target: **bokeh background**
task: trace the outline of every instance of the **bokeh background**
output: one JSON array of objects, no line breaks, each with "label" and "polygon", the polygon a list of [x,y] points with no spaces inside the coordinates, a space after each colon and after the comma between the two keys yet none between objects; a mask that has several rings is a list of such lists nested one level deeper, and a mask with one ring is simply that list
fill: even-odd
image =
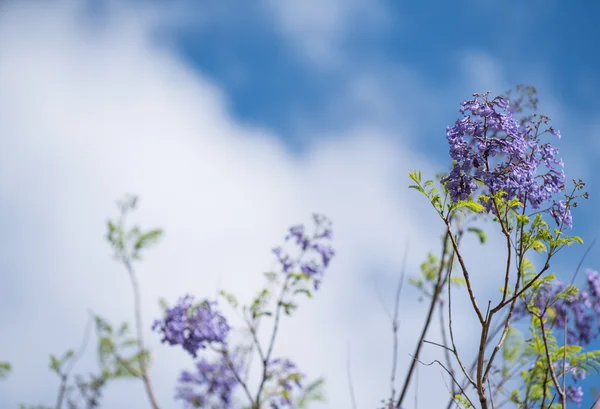
[{"label": "bokeh background", "polygon": [[[144,226],[165,228],[165,237],[137,267],[142,289],[147,341],[153,352],[152,376],[163,408],[182,407],[172,399],[179,370],[193,367],[185,352],[164,346],[148,327],[160,312],[157,301],[160,295],[172,303],[185,293],[208,298],[224,287],[248,302],[262,284],[261,273],[276,266],[271,248],[281,243],[290,224],[310,223],[312,211],[327,214],[333,221],[337,255],[316,298],[303,303],[297,315],[283,323],[276,354],[294,359],[309,376],[327,378],[327,402],[314,408],[351,408],[347,377],[349,362],[358,408],[374,408],[389,395],[392,348],[391,325],[380,300],[391,309],[405,249],[408,245],[407,275],[415,275],[429,250],[438,254],[443,227],[423,197],[408,188],[408,171],[418,167],[427,178],[449,167],[444,128],[456,120],[460,102],[475,92],[501,93],[519,84],[532,84],[539,90],[540,109],[564,135],[557,144],[564,160],[567,178],[583,178],[592,197],[574,211],[574,230],[588,245],[598,236],[600,101],[599,3],[590,1],[484,1],[420,2],[365,0],[149,1],[53,1],[5,0],[0,3],[0,358],[14,364],[12,374],[0,383],[0,408],[55,402],[58,380],[48,369],[48,356],[79,346],[90,309],[115,323],[134,320],[130,281],[105,240],[106,220],[117,216],[115,201],[128,192],[140,195],[140,208],[133,219]],[[488,226],[490,239],[485,247],[467,240],[467,262],[472,265],[474,285],[480,299],[495,299],[501,284],[503,249],[498,233]],[[403,378],[426,311],[416,292],[406,285],[400,302],[399,379]],[[420,367],[406,407],[441,408],[447,401],[447,388],[439,366]],[[107,387],[102,407],[118,409],[148,407],[141,382],[121,381]],[[457,345],[466,356],[473,356],[477,324],[464,295],[456,291],[455,314]],[[568,281],[587,246],[575,246],[562,252],[550,269]],[[92,345],[77,370],[84,373],[97,367]],[[590,388],[600,385],[598,375],[584,381],[585,407],[592,406]],[[425,361],[441,357],[440,349],[428,344],[422,353]],[[583,267],[600,268],[597,248],[592,250]],[[433,327],[429,340],[439,339],[439,331]]]}]

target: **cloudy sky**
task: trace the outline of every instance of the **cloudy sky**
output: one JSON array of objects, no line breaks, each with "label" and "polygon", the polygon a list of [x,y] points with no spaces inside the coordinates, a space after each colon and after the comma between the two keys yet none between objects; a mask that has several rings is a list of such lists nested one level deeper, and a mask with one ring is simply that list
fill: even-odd
[{"label": "cloudy sky", "polygon": [[[391,329],[381,299],[390,309],[405,250],[408,244],[408,275],[414,275],[428,251],[438,252],[442,226],[423,197],[408,189],[407,171],[418,167],[427,178],[448,167],[445,127],[456,120],[460,101],[477,92],[500,93],[520,83],[536,85],[540,98],[540,111],[550,116],[564,137],[556,143],[563,156],[567,178],[584,178],[592,197],[574,212],[575,233],[591,244],[600,225],[598,187],[600,61],[597,49],[599,5],[591,2],[519,1],[396,2],[375,0],[139,1],[49,1],[5,0],[0,3],[0,283],[0,360],[10,360],[15,370],[0,385],[0,408],[55,402],[58,382],[48,369],[48,356],[79,345],[90,309],[115,323],[133,320],[131,287],[123,267],[116,263],[104,238],[107,218],[117,216],[115,201],[128,192],[140,195],[140,208],[133,219],[144,226],[165,228],[165,237],[137,267],[142,289],[146,337],[155,357],[151,373],[163,408],[182,407],[171,398],[180,369],[193,367],[185,352],[162,345],[148,325],[159,314],[158,297],[173,302],[186,293],[208,298],[225,287],[247,302],[261,286],[261,273],[275,266],[270,249],[281,243],[290,224],[309,223],[312,212],[326,213],[333,221],[337,255],[316,298],[303,303],[297,315],[283,323],[276,354],[294,359],[310,377],[326,377],[328,402],[314,408],[351,408],[347,377],[348,355],[358,409],[373,409],[388,395],[392,349]],[[473,267],[474,286],[481,299],[498,296],[502,257],[498,233],[492,230],[486,247],[467,240],[466,258]],[[415,292],[406,287],[401,301],[399,378],[405,374],[425,312]],[[421,367],[405,407],[444,408],[448,393],[439,366]],[[148,407],[139,382],[121,381],[108,386],[103,400],[106,408]],[[457,344],[470,357],[477,323],[462,294],[456,293]],[[576,246],[562,253],[551,270],[568,280],[586,247]],[[84,373],[96,367],[92,344],[77,369]],[[600,268],[597,249],[586,260],[583,267]],[[428,344],[422,359],[440,358],[440,350]],[[591,376],[585,385],[587,391],[599,381]],[[440,337],[434,328],[429,338]]]}]

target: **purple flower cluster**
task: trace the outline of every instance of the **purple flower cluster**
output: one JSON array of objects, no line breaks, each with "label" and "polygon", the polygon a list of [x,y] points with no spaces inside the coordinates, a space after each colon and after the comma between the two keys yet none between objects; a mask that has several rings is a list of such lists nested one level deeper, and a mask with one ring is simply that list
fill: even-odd
[{"label": "purple flower cluster", "polygon": [[582,401],[583,394],[582,387],[580,386],[576,388],[576,387],[572,386],[568,386],[565,391],[566,395],[567,395],[568,399],[579,406],[581,405]]},{"label": "purple flower cluster", "polygon": [[279,359],[279,358],[270,361],[267,366],[267,370],[268,378],[272,379],[276,379],[277,383],[275,390],[276,393],[271,400],[270,405],[272,409],[279,409],[291,406],[290,393],[294,388],[294,387],[298,389],[302,388],[301,379],[305,377],[305,375],[298,372],[297,367],[294,363],[287,359]]},{"label": "purple flower cluster", "polygon": [[166,316],[163,320],[156,320],[153,325],[152,329],[163,334],[162,343],[168,342],[171,345],[180,345],[195,358],[199,349],[204,349],[207,343],[215,342],[225,344],[226,337],[230,329],[225,318],[213,308],[217,303],[205,301],[198,304],[194,304],[194,299],[192,295],[187,295],[179,300],[175,307],[167,309]]},{"label": "purple flower cluster", "polygon": [[[553,195],[564,189],[565,179],[562,160],[557,158],[558,150],[548,143],[540,144],[539,136],[547,131],[559,137],[561,135],[551,127],[540,133],[540,126],[548,122],[546,117],[540,116],[539,122],[529,122],[522,126],[514,119],[510,110],[508,100],[498,96],[489,101],[488,94],[475,94],[473,99],[462,102],[460,111],[465,117],[456,121],[455,125],[447,128],[447,140],[450,145],[450,155],[456,162],[450,174],[441,180],[449,192],[454,202],[467,199],[478,187],[478,183],[482,183],[488,190],[483,193],[490,196],[501,191],[506,193],[505,200],[517,198],[524,204],[529,204],[534,209],[539,209],[541,204],[552,200]],[[555,219],[571,226],[571,217],[564,203],[554,202],[552,209]],[[493,210],[493,204],[491,200],[483,203],[489,211]],[[541,164],[547,169],[547,173],[537,174]]]},{"label": "purple flower cluster", "polygon": [[196,371],[193,373],[186,371],[182,371],[179,381],[181,385],[177,387],[176,399],[183,400],[188,408],[192,408],[197,407],[211,409],[232,409],[232,394],[238,382],[224,355],[220,359],[212,363],[202,359],[196,363]]},{"label": "purple flower cluster", "polygon": [[[582,368],[574,366],[567,362],[565,365],[565,373],[570,373],[574,380],[576,381],[581,380],[585,380],[586,376],[586,372]],[[557,369],[562,369],[563,362],[558,362],[554,364],[556,365]]]},{"label": "purple flower cluster", "polygon": [[[558,329],[563,329],[567,324],[567,339],[569,343],[584,346],[593,341],[600,333],[600,274],[593,270],[586,270],[586,288],[580,290],[577,296],[556,301],[556,296],[565,290],[566,286],[561,280],[546,283],[540,287],[532,297],[533,304],[542,311],[551,306],[554,311],[553,325]],[[526,311],[524,302],[520,301],[515,308],[514,314],[517,319],[523,317]],[[564,322],[567,317],[568,323]]]},{"label": "purple flower cluster", "polygon": [[[316,214],[315,213],[314,218],[317,227],[316,231],[311,238],[305,233],[305,229],[303,225],[292,226],[289,230],[289,234],[285,238],[286,242],[291,239],[295,239],[295,244],[298,245],[301,251],[298,261],[294,261],[290,255],[284,252],[281,247],[274,248],[273,252],[277,257],[282,267],[283,274],[290,274],[297,263],[301,271],[313,280],[315,290],[317,290],[320,284],[320,280],[335,254],[335,252],[332,247],[323,243],[324,241],[332,239],[331,223],[325,216]],[[306,260],[306,255],[312,254],[319,257]]]}]

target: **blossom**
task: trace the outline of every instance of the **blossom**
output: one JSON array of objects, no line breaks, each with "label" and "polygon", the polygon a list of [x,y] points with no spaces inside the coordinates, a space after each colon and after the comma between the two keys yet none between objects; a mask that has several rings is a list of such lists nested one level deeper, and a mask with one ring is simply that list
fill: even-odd
[{"label": "blossom", "polygon": [[573,402],[579,406],[581,405],[582,401],[583,394],[582,387],[580,386],[576,388],[573,386],[568,386],[565,391],[566,394],[569,399]]},{"label": "blossom", "polygon": [[[600,312],[600,274],[593,270],[587,270],[586,274],[587,278],[586,287],[579,290],[577,294],[557,301],[557,296],[565,290],[566,286],[562,281],[558,280],[543,283],[536,291],[527,302],[532,302],[542,313],[546,313],[549,308],[553,309],[552,324],[557,328],[563,330],[567,327],[567,343],[584,346],[590,344],[600,333],[600,320],[598,316]],[[526,301],[520,300],[515,307],[514,315],[517,320],[526,314]]]},{"label": "blossom", "polygon": [[301,380],[306,376],[297,371],[297,367],[293,362],[288,359],[277,358],[269,361],[267,365],[267,379],[275,380],[275,385],[270,395],[270,405],[272,409],[279,409],[292,406],[290,395],[294,389],[301,389],[302,385]]},{"label": "blossom", "polygon": [[152,329],[163,334],[162,343],[168,342],[171,345],[180,345],[195,358],[199,349],[204,349],[207,343],[215,342],[225,344],[226,337],[230,329],[225,318],[212,308],[217,302],[210,302],[206,301],[198,304],[193,304],[194,299],[191,295],[187,295],[179,300],[176,306],[167,309],[166,316],[163,320],[156,320],[153,325]]},{"label": "blossom", "polygon": [[562,201],[555,202],[551,208],[549,213],[554,217],[555,221],[559,226],[563,223],[572,228],[572,217],[570,211],[566,207],[565,201],[561,200]]},{"label": "blossom", "polygon": [[[188,408],[197,407],[216,409],[232,409],[232,395],[238,382],[232,369],[226,357],[223,354],[218,361],[212,362],[202,359],[197,362],[195,372],[182,371],[179,381],[180,385],[177,389],[176,399],[183,400]],[[237,372],[240,368],[239,364],[232,363]]]},{"label": "blossom", "polygon": [[284,241],[293,240],[300,250],[300,256],[295,260],[287,253],[283,251],[282,247],[277,247],[272,250],[276,256],[280,264],[284,274],[289,274],[293,272],[294,267],[297,267],[300,271],[311,279],[316,291],[319,287],[320,283],[326,269],[335,255],[334,249],[324,242],[332,240],[331,222],[323,215],[316,214],[313,216],[316,226],[316,232],[311,236],[307,235],[303,225],[295,225],[289,228],[289,232]]},{"label": "blossom", "polygon": [[[474,94],[474,99],[462,101],[460,112],[465,116],[457,120],[453,127],[447,127],[446,138],[450,146],[449,153],[455,163],[450,173],[440,181],[450,192],[451,199],[455,202],[468,199],[478,188],[478,182],[483,184],[485,195],[490,196],[501,191],[506,194],[505,200],[516,198],[535,209],[539,209],[543,203],[552,201],[553,195],[564,189],[565,179],[562,160],[557,157],[559,151],[548,143],[540,144],[539,136],[546,132],[561,135],[552,128],[540,133],[539,126],[546,123],[548,118],[540,116],[537,122],[528,122],[522,126],[514,119],[507,100],[499,96],[489,101],[488,94]],[[558,202],[554,208],[554,216],[571,227],[571,215],[564,203]],[[493,211],[493,201],[480,199],[489,211]],[[540,172],[542,165],[546,169],[545,173]]]}]

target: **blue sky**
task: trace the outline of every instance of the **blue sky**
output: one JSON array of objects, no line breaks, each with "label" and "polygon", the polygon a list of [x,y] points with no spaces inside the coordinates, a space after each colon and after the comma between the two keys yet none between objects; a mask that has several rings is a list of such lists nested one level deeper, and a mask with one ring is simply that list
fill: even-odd
[{"label": "blue sky", "polygon": [[[114,201],[127,191],[141,194],[140,222],[164,227],[168,235],[143,264],[146,322],[156,316],[158,295],[173,301],[188,290],[209,297],[221,285],[250,298],[258,285],[253,278],[273,263],[268,250],[280,241],[288,225],[308,220],[311,211],[325,212],[335,221],[338,256],[318,298],[304,306],[295,323],[305,335],[303,342],[291,335],[282,337],[281,354],[291,354],[309,373],[329,378],[329,408],[349,407],[345,368],[346,350],[338,346],[349,344],[359,407],[374,408],[388,391],[391,334],[373,286],[374,281],[389,304],[407,240],[411,245],[409,266],[414,272],[429,250],[436,251],[441,226],[421,197],[406,188],[408,170],[419,167],[428,177],[448,166],[445,127],[457,119],[459,102],[475,92],[502,92],[521,82],[538,87],[541,112],[548,114],[564,137],[556,143],[563,155],[567,178],[585,178],[591,197],[574,212],[575,231],[589,244],[598,235],[597,162],[599,156],[600,62],[596,41],[600,34],[593,17],[600,15],[600,6],[594,2],[516,1],[399,2],[356,0],[263,0],[255,3],[190,1],[82,1],[9,1],[0,6],[0,209],[6,216],[0,236],[0,267],[4,294],[0,302],[0,322],[12,330],[0,338],[0,352],[12,360],[16,371],[0,385],[0,407],[15,407],[19,403],[53,402],[57,382],[46,370],[47,356],[78,344],[89,307],[115,321],[131,319],[131,293],[103,238],[105,219],[115,213]],[[161,400],[171,403],[172,386],[180,368],[192,365],[186,357],[152,341],[157,354],[154,372]],[[492,231],[489,245],[481,249],[474,244],[466,251],[480,279],[474,284],[482,297],[495,297],[500,284],[488,279],[490,260],[503,258],[494,249],[501,241]],[[399,368],[405,368],[424,314],[414,294],[407,292],[402,301],[403,338]],[[106,408],[143,407],[143,391],[125,383],[106,391]],[[582,246],[563,251],[552,269],[567,279],[586,248]],[[459,324],[461,350],[469,350],[475,325],[466,302],[455,306],[467,318]],[[420,388],[420,407],[437,407],[445,400]],[[423,369],[421,376],[429,378],[442,393],[445,387],[438,370]],[[600,258],[593,249],[583,267],[600,268]],[[584,384],[587,391],[599,380],[592,377]],[[439,351],[427,350],[425,357],[434,359]],[[94,368],[91,356],[81,368]]]}]

